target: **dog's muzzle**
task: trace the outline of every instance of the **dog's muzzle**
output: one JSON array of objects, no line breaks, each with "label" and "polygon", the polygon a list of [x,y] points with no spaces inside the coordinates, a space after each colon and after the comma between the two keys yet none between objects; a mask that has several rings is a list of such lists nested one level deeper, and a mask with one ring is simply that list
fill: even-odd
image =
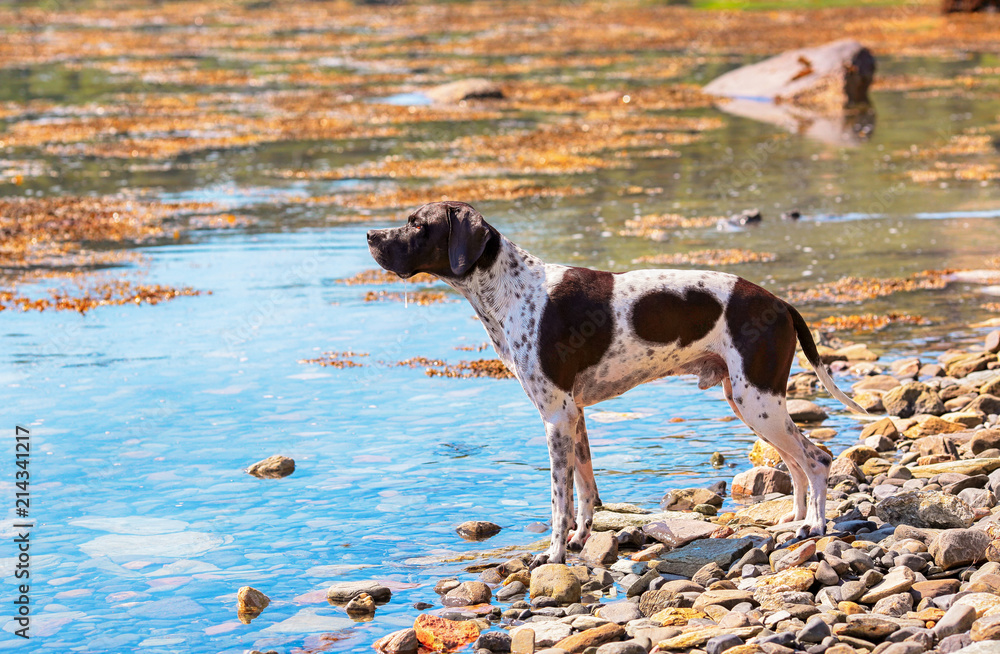
[{"label": "dog's muzzle", "polygon": [[388,235],[389,229],[373,230],[367,231],[367,239],[370,253],[377,263],[385,270],[392,272],[405,279],[412,276],[414,272],[404,272],[399,269],[398,263],[392,260],[399,258],[392,256],[391,247],[387,249]]}]

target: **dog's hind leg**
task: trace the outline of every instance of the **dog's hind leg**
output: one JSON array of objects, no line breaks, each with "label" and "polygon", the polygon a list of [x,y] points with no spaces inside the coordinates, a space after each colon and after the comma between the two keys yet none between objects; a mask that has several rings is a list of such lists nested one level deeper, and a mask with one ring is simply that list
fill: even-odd
[{"label": "dog's hind leg", "polygon": [[[807,500],[806,493],[808,486],[808,478],[804,471],[796,464],[792,456],[783,452],[776,446],[768,441],[766,436],[754,430],[755,434],[777,450],[788,468],[793,481],[794,501],[794,506],[792,511],[780,518],[779,522],[786,522],[804,519],[807,511]],[[742,421],[749,426],[738,404],[734,399],[732,383],[728,376],[722,378],[724,395],[735,415]],[[741,395],[740,404],[745,400]]]},{"label": "dog's hind leg", "polygon": [[[806,521],[798,536],[821,535],[825,532],[825,513],[826,489],[832,457],[808,440],[801,432],[788,415],[783,397],[760,391],[752,387],[734,384],[734,398],[744,398],[742,415],[745,423],[766,442],[772,445],[779,453],[786,464],[792,477],[795,497],[795,507],[792,519]],[[806,498],[807,487],[809,492],[808,502]]]},{"label": "dog's hind leg", "polygon": [[567,395],[560,408],[553,411],[544,411],[543,407],[539,407],[545,426],[550,461],[551,473],[552,532],[550,547],[543,553],[535,557],[531,564],[532,568],[545,563],[564,563],[567,545],[567,539],[573,520],[573,489],[575,462],[574,439],[581,412],[576,406],[571,397]]},{"label": "dog's hind leg", "polygon": [[574,475],[578,502],[576,521],[576,530],[568,545],[568,549],[572,551],[579,551],[590,536],[593,519],[594,508],[598,497],[596,482],[592,467],[591,455],[584,416],[581,408],[575,432],[574,445],[575,465]]}]

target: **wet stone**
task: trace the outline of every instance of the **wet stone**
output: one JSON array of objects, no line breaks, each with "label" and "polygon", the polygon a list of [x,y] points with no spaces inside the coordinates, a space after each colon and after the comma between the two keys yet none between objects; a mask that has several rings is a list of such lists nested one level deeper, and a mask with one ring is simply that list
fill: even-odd
[{"label": "wet stone", "polygon": [[515,581],[497,590],[496,594],[496,598],[501,601],[509,601],[523,596],[527,590],[526,586],[521,581]]},{"label": "wet stone", "polygon": [[240,587],[237,594],[237,611],[240,621],[247,624],[260,615],[263,610],[270,604],[270,599],[264,594],[258,590],[248,586]]},{"label": "wet stone", "polygon": [[247,469],[247,473],[256,477],[264,479],[274,479],[286,477],[292,474],[295,469],[295,463],[293,459],[279,455],[274,455],[263,460],[257,462],[253,464]]},{"label": "wet stone", "polygon": [[366,593],[362,593],[349,601],[345,606],[345,612],[353,619],[357,621],[369,621],[376,611],[376,605],[371,596]]},{"label": "wet stone", "polygon": [[412,654],[418,651],[419,645],[415,630],[411,628],[407,628],[389,634],[375,641],[373,645],[374,649],[381,654]]},{"label": "wet stone", "polygon": [[456,532],[464,539],[472,541],[478,541],[485,540],[494,536],[501,531],[501,527],[495,523],[484,521],[468,521],[461,524],[456,528]]},{"label": "wet stone", "polygon": [[381,603],[388,602],[391,598],[391,590],[373,581],[358,581],[356,582],[346,582],[334,584],[328,588],[326,596],[328,601],[335,604],[345,604],[356,597],[363,593],[367,593],[376,603]]},{"label": "wet stone", "polygon": [[489,587],[485,583],[477,581],[468,581],[462,583],[457,587],[447,593],[442,599],[442,604],[447,607],[469,606],[477,604],[488,603],[492,600],[492,593]]},{"label": "wet stone", "polygon": [[507,652],[511,650],[512,639],[508,632],[501,631],[489,631],[481,634],[474,644],[473,649],[477,650],[482,649],[486,649],[492,652]]}]

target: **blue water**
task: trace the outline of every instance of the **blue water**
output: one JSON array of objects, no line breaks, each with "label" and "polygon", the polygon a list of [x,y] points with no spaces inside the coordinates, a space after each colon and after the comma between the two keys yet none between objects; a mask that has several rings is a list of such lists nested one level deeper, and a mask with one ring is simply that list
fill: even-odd
[{"label": "blue water", "polygon": [[[465,301],[423,306],[361,300],[368,287],[339,285],[336,280],[372,267],[362,227],[264,235],[210,235],[192,245],[147,248],[149,281],[211,290],[213,294],[174,300],[154,307],[112,307],[80,315],[5,312],[2,334],[7,431],[20,423],[32,432],[33,641],[1,635],[0,649],[26,651],[228,652],[316,645],[324,634],[338,634],[331,651],[366,647],[375,637],[413,622],[413,601],[435,601],[432,585],[443,576],[462,574],[462,563],[439,562],[458,553],[538,540],[525,526],[549,518],[547,458],[540,420],[514,380],[428,378],[420,369],[375,364],[422,356],[453,361],[494,354],[457,351],[455,347],[482,344],[486,335]],[[587,411],[595,462],[603,501],[634,501],[653,509],[666,489],[732,479],[735,468],[712,469],[708,456],[718,450],[742,470],[752,438],[742,423],[719,420],[730,414],[719,389],[699,392],[693,378],[654,382]],[[371,623],[354,623],[323,599],[332,581],[371,578],[391,582],[396,594]],[[243,584],[262,590],[273,602],[250,626],[236,620],[235,592]],[[272,453],[293,457],[297,471],[283,480],[258,480],[242,469]],[[465,519],[493,520],[505,529],[486,545],[465,543],[453,531]],[[298,362],[330,351],[368,352],[365,368],[333,369]],[[640,413],[644,417],[616,422],[598,422],[605,411]],[[13,560],[6,558],[2,578],[10,583]],[[855,424],[849,417],[831,419],[833,426]],[[12,497],[12,483],[6,475],[3,496]]]}]

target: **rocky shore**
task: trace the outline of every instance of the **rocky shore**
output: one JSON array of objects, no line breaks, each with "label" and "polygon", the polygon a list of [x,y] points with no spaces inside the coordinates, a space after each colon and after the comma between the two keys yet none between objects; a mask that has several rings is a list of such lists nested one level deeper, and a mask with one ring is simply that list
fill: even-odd
[{"label": "rocky shore", "polygon": [[[372,646],[383,654],[429,651],[511,652],[518,654],[690,652],[696,654],[784,654],[796,651],[837,654],[1000,653],[1000,331],[994,331],[978,349],[949,351],[932,363],[908,358],[882,368],[864,347],[824,348],[828,362],[862,376],[853,389],[872,411],[887,414],[864,425],[858,443],[837,454],[828,487],[828,535],[799,541],[793,537],[799,523],[776,523],[791,507],[791,482],[775,451],[759,440],[750,453],[753,469],[736,475],[729,489],[734,499],[750,502],[737,510],[722,512],[727,484],[669,491],[656,513],[628,504],[605,504],[595,515],[594,533],[581,553],[571,556],[568,565],[547,564],[530,571],[530,551],[512,558],[490,557],[466,569],[469,578],[444,578],[435,586],[442,606],[419,605],[413,626],[382,637]],[[391,592],[373,581],[332,585],[327,596],[332,603],[370,606],[391,600]],[[466,538],[487,538],[500,529],[490,523],[463,523],[458,531]],[[794,404],[799,421],[821,421],[826,415],[804,400]],[[789,396],[812,391],[811,372],[790,379]]]}]

